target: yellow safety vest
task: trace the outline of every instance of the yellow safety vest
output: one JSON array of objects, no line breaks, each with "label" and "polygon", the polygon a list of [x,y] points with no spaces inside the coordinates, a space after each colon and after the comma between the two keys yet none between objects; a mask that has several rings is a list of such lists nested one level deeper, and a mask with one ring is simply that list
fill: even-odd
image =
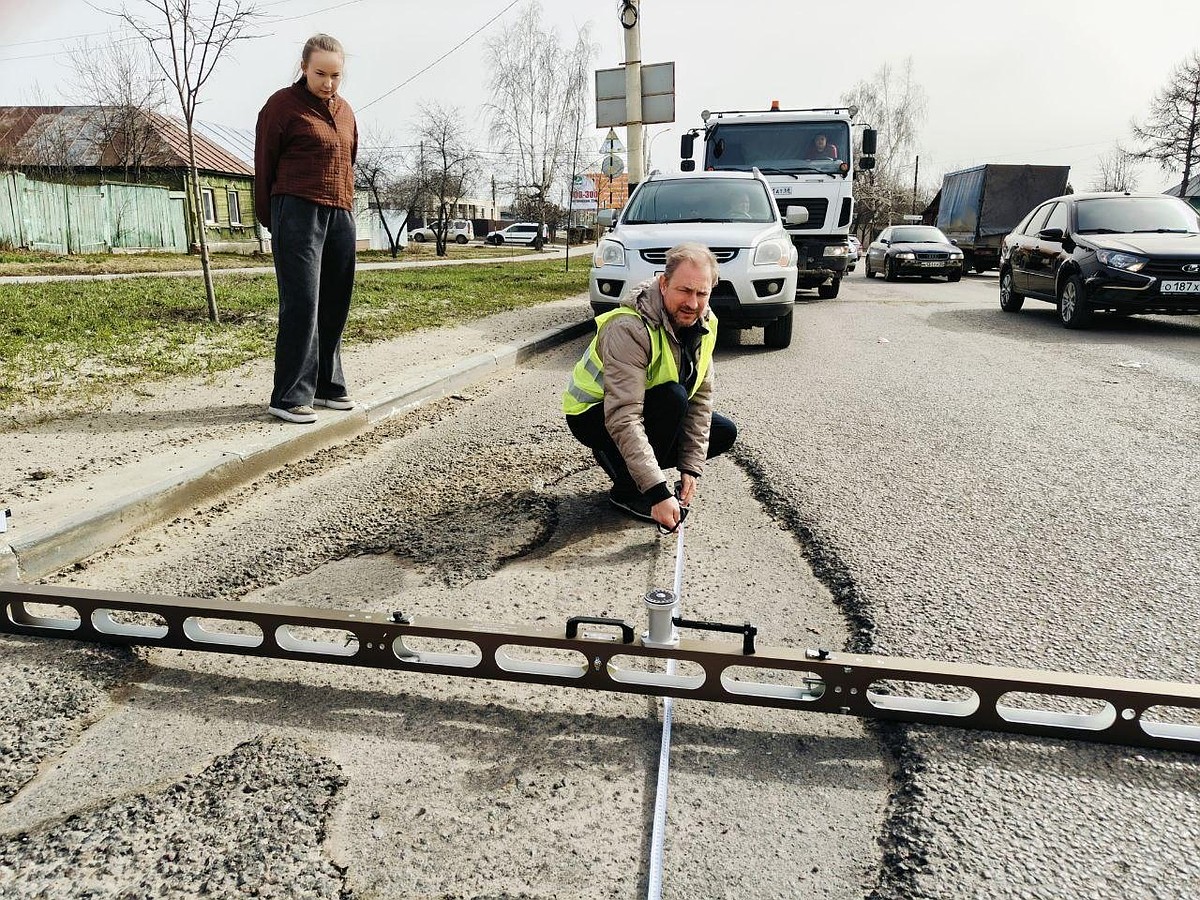
[{"label": "yellow safety vest", "polygon": [[[610,320],[620,315],[642,316],[634,308],[622,306],[596,317],[597,332],[586,351],[574,368],[571,384],[563,394],[562,409],[567,416],[579,414],[603,400],[603,364],[597,350],[600,331]],[[652,326],[643,319],[650,335],[651,357],[647,370],[645,386],[647,390],[662,384],[679,381],[678,370],[665,328]],[[688,397],[693,396],[704,380],[711,363],[716,340],[717,324],[716,316],[710,313],[707,332],[702,336],[698,356],[696,378]]]}]

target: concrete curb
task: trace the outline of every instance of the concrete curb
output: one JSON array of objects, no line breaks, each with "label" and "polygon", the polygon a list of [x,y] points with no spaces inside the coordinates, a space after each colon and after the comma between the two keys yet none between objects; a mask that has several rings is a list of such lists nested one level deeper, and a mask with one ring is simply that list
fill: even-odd
[{"label": "concrete curb", "polygon": [[267,472],[306,457],[320,449],[350,439],[390,417],[442,398],[493,373],[509,370],[540,353],[588,332],[594,323],[589,319],[540,333],[523,342],[501,346],[454,363],[413,384],[401,386],[396,392],[369,400],[352,411],[305,428],[287,426],[270,439],[239,451],[226,451],[178,475],[136,489],[108,505],[27,534],[0,547],[0,580],[36,580],[107,548],[139,530],[259,478]]},{"label": "concrete curb", "polygon": [[[556,246],[552,251],[509,256],[500,256],[411,260],[402,261],[361,262],[356,265],[356,271],[382,271],[465,265],[482,265],[550,261],[563,258],[563,248]],[[204,274],[200,268],[187,270],[116,273],[0,276],[0,284],[25,284],[63,282],[128,280],[142,278],[168,278],[199,277]],[[238,275],[262,277],[275,275],[274,268],[270,266],[251,266],[232,268],[218,268],[211,270],[214,278],[226,275]],[[577,245],[568,254],[573,258],[590,256],[594,249],[585,245]]]}]

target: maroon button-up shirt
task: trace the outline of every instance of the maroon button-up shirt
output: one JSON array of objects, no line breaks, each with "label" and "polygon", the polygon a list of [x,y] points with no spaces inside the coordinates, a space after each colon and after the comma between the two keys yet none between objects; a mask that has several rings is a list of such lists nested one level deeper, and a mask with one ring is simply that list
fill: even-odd
[{"label": "maroon button-up shirt", "polygon": [[359,139],[355,118],[348,103],[336,95],[328,102],[312,94],[302,80],[273,94],[259,113],[256,131],[255,158],[255,210],[258,220],[267,228],[271,228],[271,196],[279,194],[295,195],[321,205],[353,210],[354,167]]}]

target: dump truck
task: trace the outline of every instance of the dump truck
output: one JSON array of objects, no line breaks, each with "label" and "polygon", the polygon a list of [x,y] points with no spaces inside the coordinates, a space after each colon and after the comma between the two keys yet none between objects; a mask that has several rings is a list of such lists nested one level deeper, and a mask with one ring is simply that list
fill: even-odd
[{"label": "dump truck", "polygon": [[[681,143],[681,171],[692,171],[697,163],[693,158],[695,139],[703,137],[701,166],[707,171],[759,171],[771,185],[775,200],[797,253],[797,289],[816,289],[821,299],[836,298],[846,269],[849,252],[848,236],[853,220],[853,189],[855,174],[874,167],[877,132],[867,127],[862,134],[862,158],[854,159],[852,135],[857,107],[839,107],[804,109],[781,109],[778,101],[773,101],[769,110],[702,111],[703,127],[684,133]],[[801,219],[788,215],[790,211],[803,208],[807,214]]]},{"label": "dump truck", "polygon": [[1040,202],[1065,193],[1069,172],[1069,166],[1050,166],[985,164],[945,174],[940,194],[936,224],[941,231],[958,244],[964,254],[964,272],[972,269],[981,272],[998,267],[1001,243],[1006,235]]}]

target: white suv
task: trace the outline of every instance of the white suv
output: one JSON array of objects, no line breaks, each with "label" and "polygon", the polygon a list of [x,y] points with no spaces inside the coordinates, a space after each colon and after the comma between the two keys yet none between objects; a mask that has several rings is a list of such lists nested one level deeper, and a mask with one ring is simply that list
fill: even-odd
[{"label": "white suv", "polygon": [[[446,241],[461,244],[467,244],[474,236],[472,224],[468,219],[450,220],[446,235]],[[410,232],[411,238],[418,242],[435,241],[435,229],[440,229],[441,221],[433,221],[422,227],[414,229]]]},{"label": "white suv", "polygon": [[[590,281],[590,303],[597,314],[615,308],[639,283],[663,272],[667,250],[678,244],[692,241],[709,247],[718,260],[721,275],[709,299],[723,329],[763,327],[767,347],[786,348],[791,342],[797,274],[797,253],[783,225],[768,182],[759,172],[695,172],[670,175],[652,174],[637,187],[612,230],[602,238],[594,255]],[[789,221],[800,225],[808,216],[803,206],[789,211]],[[602,226],[612,223],[612,210],[602,210],[597,219]]]},{"label": "white suv", "polygon": [[[490,232],[485,239],[485,243],[497,245],[508,243],[530,245],[534,244],[538,233],[538,223],[526,222],[518,222],[499,230]],[[542,225],[542,242],[548,241],[548,226]]]}]

